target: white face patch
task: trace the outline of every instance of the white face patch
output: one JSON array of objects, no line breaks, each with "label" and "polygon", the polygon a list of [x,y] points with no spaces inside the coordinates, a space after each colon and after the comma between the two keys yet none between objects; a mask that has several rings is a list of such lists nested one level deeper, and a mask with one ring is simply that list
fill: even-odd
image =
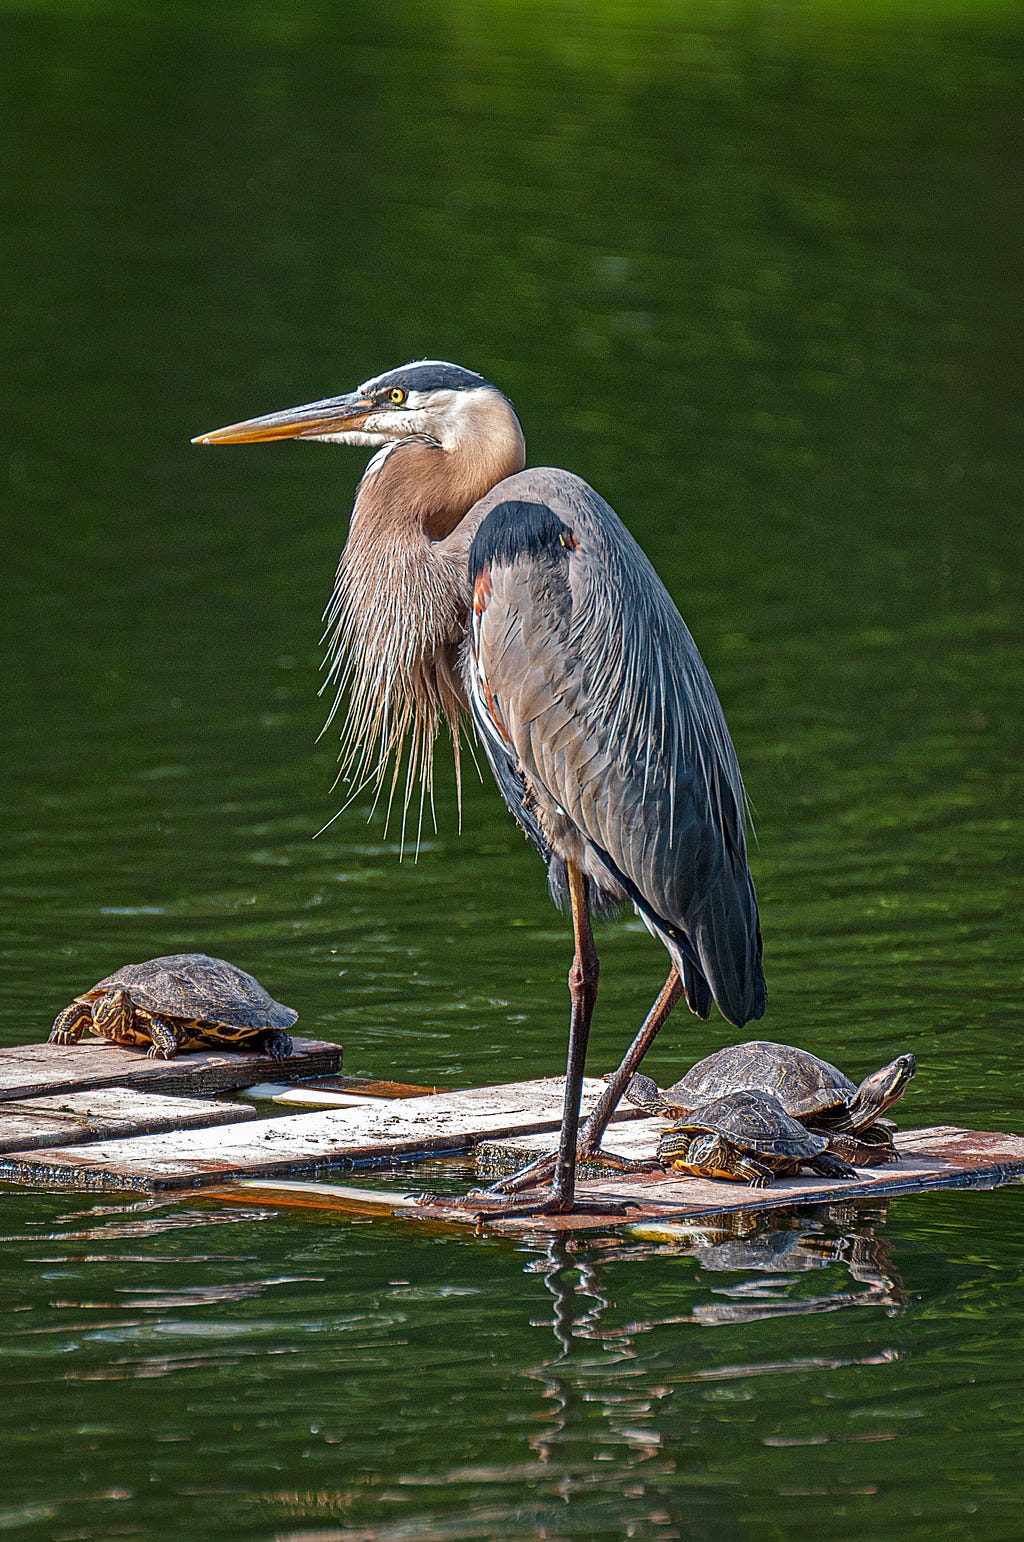
[{"label": "white face patch", "polygon": [[[490,386],[463,390],[410,391],[403,405],[392,407],[383,402],[369,415],[360,429],[304,436],[317,441],[367,447],[387,446],[413,436],[427,436],[448,449],[478,436],[482,407],[502,397]],[[369,395],[375,387],[375,381],[369,381],[359,388],[360,393]]]}]

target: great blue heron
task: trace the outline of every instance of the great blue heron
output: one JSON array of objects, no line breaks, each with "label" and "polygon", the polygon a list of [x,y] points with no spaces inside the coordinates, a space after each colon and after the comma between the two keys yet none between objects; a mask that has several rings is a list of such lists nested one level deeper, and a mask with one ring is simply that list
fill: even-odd
[{"label": "great blue heron", "polygon": [[[565,1103],[558,1149],[472,1201],[477,1208],[535,1185],[554,1172],[547,1196],[513,1213],[561,1213],[574,1208],[577,1156],[593,1156],[626,1084],[683,991],[692,1012],[706,1019],[713,1000],[735,1026],[764,1014],[766,1000],[757,904],[746,856],[744,791],[738,764],[715,690],[683,620],[647,558],[607,503],[579,477],[558,468],[526,469],[522,426],[509,400],[483,377],[451,363],[424,360],[387,371],[347,394],[253,419],[200,436],[194,443],[217,444],[300,438],[375,448],[359,486],[329,612],[329,678],[350,703],[343,737],[348,775],[380,785],[410,738],[406,803],[417,771],[429,789],[434,735],[446,723],[458,750],[459,720],[468,708],[501,794],[545,861],[555,901],[569,897],[575,938]],[[590,915],[630,902],[673,961],[668,980],[581,1132],[578,1128],[584,1062],[599,978]]]}]

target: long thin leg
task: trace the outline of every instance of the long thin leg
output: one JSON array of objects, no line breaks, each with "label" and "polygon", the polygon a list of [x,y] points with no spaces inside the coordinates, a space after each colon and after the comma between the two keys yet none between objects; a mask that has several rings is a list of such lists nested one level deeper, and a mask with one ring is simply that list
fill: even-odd
[{"label": "long thin leg", "polygon": [[626,1087],[682,994],[682,981],[674,964],[665,984],[619,1066],[606,1080],[606,1087],[583,1127],[579,1143],[578,1158],[593,1157],[599,1150],[602,1136],[621,1099]]},{"label": "long thin leg", "polygon": [[574,931],[575,951],[568,979],[571,1002],[569,1042],[563,1115],[552,1193],[566,1200],[566,1208],[571,1208],[575,1187],[577,1135],[587,1047],[598,988],[599,962],[593,937],[586,878],[576,864],[568,863],[568,875]]},{"label": "long thin leg", "polygon": [[[606,1086],[580,1133],[577,1145],[577,1161],[591,1159],[599,1154],[607,1164],[629,1170],[658,1164],[639,1164],[601,1152],[600,1141],[631,1077],[640,1064],[682,994],[682,981],[674,965],[665,984],[617,1070],[608,1077]],[[544,1179],[553,1170],[557,1153],[547,1153],[516,1173],[497,1181],[487,1193],[515,1193]]]},{"label": "long thin leg", "polygon": [[[562,1214],[575,1208],[576,1154],[580,1104],[587,1046],[598,987],[599,963],[592,932],[586,878],[578,867],[570,861],[567,868],[575,941],[575,952],[568,979],[571,1001],[569,1044],[562,1123],[558,1148],[553,1157],[554,1177],[548,1197],[534,1204],[484,1211],[480,1219],[490,1219],[501,1215]],[[478,1205],[485,1196],[475,1195],[469,1197],[469,1204]]]}]

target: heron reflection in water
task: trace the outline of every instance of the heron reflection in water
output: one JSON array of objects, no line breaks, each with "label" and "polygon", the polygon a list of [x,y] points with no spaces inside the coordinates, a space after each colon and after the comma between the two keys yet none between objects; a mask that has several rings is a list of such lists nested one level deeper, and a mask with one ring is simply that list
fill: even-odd
[{"label": "heron reflection in water", "polygon": [[[488,1215],[568,1212],[574,1208],[576,1159],[594,1156],[623,1090],[682,993],[696,1016],[707,1019],[713,1002],[736,1027],[764,1014],[766,998],[757,903],[746,857],[744,786],[719,701],[690,633],[648,559],[608,504],[579,477],[553,467],[526,470],[523,431],[510,401],[483,377],[448,362],[424,361],[389,370],[350,393],[246,421],[200,436],[195,443],[220,444],[299,438],[375,449],[358,489],[328,617],[329,679],[348,703],[341,766],[355,786],[397,786],[403,748],[408,743],[406,808],[417,776],[428,797],[437,731],[449,730],[458,760],[460,720],[469,711],[501,794],[546,863],[553,898],[570,906],[576,947],[568,979],[571,1003],[565,1101],[558,1148],[469,1202]],[[630,902],[671,956],[667,981],[581,1132],[579,1121],[584,1062],[599,980],[591,917]],[[510,1205],[507,1199],[550,1179],[547,1194]]]}]

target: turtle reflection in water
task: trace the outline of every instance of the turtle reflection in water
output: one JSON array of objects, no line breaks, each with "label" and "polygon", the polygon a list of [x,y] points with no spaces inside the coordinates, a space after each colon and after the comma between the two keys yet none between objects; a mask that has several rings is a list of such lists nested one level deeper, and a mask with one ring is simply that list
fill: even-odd
[{"label": "turtle reflection in water", "polygon": [[896,1126],[882,1115],[901,1097],[917,1069],[914,1055],[903,1054],[856,1084],[834,1065],[798,1047],[766,1041],[752,1041],[719,1050],[697,1063],[675,1084],[662,1093],[650,1077],[634,1074],[626,1093],[628,1100],[650,1113],[676,1120],[687,1117],[697,1106],[740,1090],[760,1092],[778,1099],[787,1115],[824,1137],[832,1153],[859,1166],[877,1166],[899,1158],[892,1136]]},{"label": "turtle reflection in water", "polygon": [[658,1144],[658,1158],[664,1165],[689,1171],[700,1176],[740,1180],[754,1187],[767,1187],[779,1176],[794,1176],[804,1166],[820,1176],[840,1178],[856,1177],[855,1169],[828,1149],[828,1141],[789,1116],[777,1098],[759,1091],[738,1091],[696,1106],[682,1122],[664,1132]]},{"label": "turtle reflection in water", "polygon": [[148,1056],[170,1059],[183,1049],[225,1046],[282,1060],[292,1053],[292,1040],[285,1030],[297,1020],[298,1012],[275,1001],[251,975],[229,962],[197,953],[165,956],[121,968],[79,996],[56,1016],[48,1042],[67,1045],[77,1043],[86,1029],[121,1045],[147,1046]]}]

